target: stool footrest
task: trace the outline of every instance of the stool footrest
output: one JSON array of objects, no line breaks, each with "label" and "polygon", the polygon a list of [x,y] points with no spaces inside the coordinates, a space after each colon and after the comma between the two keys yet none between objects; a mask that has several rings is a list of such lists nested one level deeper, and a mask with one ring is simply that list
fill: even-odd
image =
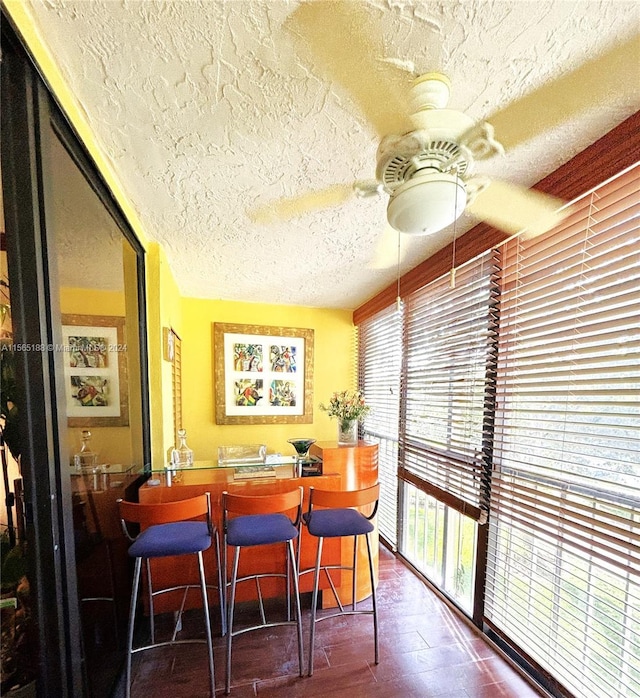
[{"label": "stool footrest", "polygon": [[339,617],[347,615],[373,615],[375,611],[371,610],[354,610],[349,611],[345,610],[345,611],[338,612],[326,615],[320,617],[316,616],[315,621],[316,623],[327,619]]},{"label": "stool footrest", "polygon": [[248,632],[265,628],[275,627],[280,626],[297,626],[297,620],[292,620],[290,621],[276,621],[252,626],[244,627],[239,630],[233,631],[231,635],[234,637]]},{"label": "stool footrest", "polygon": [[[287,577],[286,573],[263,573],[259,574],[255,574],[243,577],[239,577],[236,579],[236,583],[261,579],[266,578],[281,578],[286,579]],[[226,585],[228,587],[232,584],[229,580]]]},{"label": "stool footrest", "polygon": [[132,654],[144,651],[161,647],[171,646],[185,644],[207,644],[208,641],[205,639],[187,639],[168,641],[161,642],[130,649]]},{"label": "stool footrest", "polygon": [[[161,594],[192,589],[200,592],[200,584],[189,584],[187,585],[179,585],[156,590],[151,593],[154,597]],[[217,589],[216,585],[206,585],[208,590],[212,588]]]}]

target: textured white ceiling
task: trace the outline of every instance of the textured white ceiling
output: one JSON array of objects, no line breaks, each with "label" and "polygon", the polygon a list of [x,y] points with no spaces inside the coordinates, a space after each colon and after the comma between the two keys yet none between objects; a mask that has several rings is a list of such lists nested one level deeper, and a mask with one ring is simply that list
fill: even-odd
[{"label": "textured white ceiling", "polygon": [[63,286],[118,291],[124,291],[123,246],[127,244],[119,228],[96,194],[91,188],[78,167],[58,140],[54,138],[51,142],[52,146],[49,162],[53,175],[51,193],[55,206],[51,220],[58,255],[58,281]]},{"label": "textured white ceiling", "polygon": [[[316,65],[298,55],[283,22],[299,3],[290,1],[225,0],[183,1],[26,0],[35,24],[75,95],[149,237],[163,244],[181,292],[187,296],[352,309],[395,280],[395,238],[387,253],[389,269],[373,269],[385,231],[385,200],[356,198],[338,207],[277,224],[252,224],[247,211],[275,199],[374,176],[377,139],[373,130],[342,89],[322,79]],[[385,57],[414,63],[418,73],[441,69],[453,81],[450,106],[480,120],[632,36],[640,27],[640,3],[624,0],[498,1],[450,0],[419,2],[396,0],[362,0],[384,33]],[[637,72],[626,86],[612,85],[611,94],[562,127],[543,132],[507,154],[477,166],[477,171],[529,187],[640,108]],[[452,240],[452,229],[434,237],[403,238],[403,273]],[[458,222],[456,235],[476,223],[467,216]]]}]

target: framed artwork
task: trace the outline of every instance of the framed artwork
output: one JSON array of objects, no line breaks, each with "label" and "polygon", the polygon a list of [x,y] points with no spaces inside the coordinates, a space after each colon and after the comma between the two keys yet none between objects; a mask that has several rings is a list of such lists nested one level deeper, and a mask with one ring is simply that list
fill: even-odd
[{"label": "framed artwork", "polygon": [[314,333],[311,329],[218,323],[214,323],[214,363],[216,424],[310,423],[314,420],[312,404]]},{"label": "framed artwork", "polygon": [[124,340],[124,318],[115,316],[63,315],[64,373],[68,426],[75,427],[128,426],[127,346]]}]

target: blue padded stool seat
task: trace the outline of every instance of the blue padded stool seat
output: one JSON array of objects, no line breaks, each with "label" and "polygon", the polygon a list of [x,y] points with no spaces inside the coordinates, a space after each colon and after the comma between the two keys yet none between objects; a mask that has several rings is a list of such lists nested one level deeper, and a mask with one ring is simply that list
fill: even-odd
[{"label": "blue padded stool seat", "polygon": [[185,521],[172,523],[154,525],[144,530],[129,547],[128,552],[130,557],[150,558],[175,556],[195,553],[206,550],[211,546],[211,538],[207,522]]},{"label": "blue padded stool seat", "polygon": [[372,532],[374,528],[373,524],[361,513],[353,509],[327,509],[323,510],[315,510],[304,515],[305,522],[311,535],[324,538],[363,535]]},{"label": "blue padded stool seat", "polygon": [[283,543],[298,537],[298,530],[285,514],[263,514],[247,515],[229,520],[227,528],[227,544],[233,546],[253,546],[277,543]]}]

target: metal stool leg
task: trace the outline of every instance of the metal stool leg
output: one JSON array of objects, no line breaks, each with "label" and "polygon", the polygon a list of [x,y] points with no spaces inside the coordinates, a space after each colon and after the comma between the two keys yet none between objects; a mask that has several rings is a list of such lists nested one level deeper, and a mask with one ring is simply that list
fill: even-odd
[{"label": "metal stool leg", "polygon": [[[288,559],[289,565],[292,571],[292,575],[294,590],[295,610],[297,622],[298,645],[299,663],[299,675],[301,678],[304,674],[302,621],[299,592],[299,585],[298,572],[295,560],[295,556],[293,543],[290,539],[287,543],[288,549]],[[287,608],[288,616],[290,606],[288,601]]]},{"label": "metal stool leg", "polygon": [[151,644],[155,644],[155,621],[154,600],[154,596],[152,584],[151,563],[149,558],[145,560],[146,567],[149,602],[150,625],[151,637]]},{"label": "metal stool leg", "polygon": [[230,598],[228,602],[227,635],[226,669],[225,686],[225,695],[230,695],[231,679],[231,656],[232,648],[233,626],[235,598],[236,587],[239,559],[240,548],[236,547],[234,553],[232,576],[230,588]]},{"label": "metal stool leg", "polygon": [[357,583],[357,558],[358,536],[354,536],[353,556],[352,567],[352,610],[356,611],[357,607],[357,595],[356,591]]},{"label": "metal stool leg", "polygon": [[129,622],[127,634],[127,649],[126,672],[126,681],[125,694],[126,698],[130,698],[131,692],[131,670],[134,628],[138,589],[140,578],[142,558],[135,558],[134,576],[131,599]]},{"label": "metal stool leg", "polygon": [[205,624],[209,664],[210,684],[211,698],[215,698],[215,682],[213,656],[212,639],[208,599],[202,552],[197,552],[202,597],[203,609]]},{"label": "metal stool leg", "polygon": [[215,534],[215,543],[218,586],[218,597],[221,620],[221,632],[222,636],[226,636],[226,603],[225,599],[226,595],[226,587],[223,583],[223,574],[222,561],[220,549],[220,540],[218,531],[216,529]]},{"label": "metal stool leg", "polygon": [[370,574],[372,597],[373,618],[374,630],[375,665],[379,663],[378,632],[378,628],[377,605],[375,584],[374,571],[369,534],[365,535],[366,540]]},{"label": "metal stool leg", "polygon": [[311,611],[310,645],[309,656],[309,662],[308,677],[313,675],[314,652],[315,630],[316,622],[318,593],[320,570],[323,542],[323,538],[319,537],[318,540],[318,546],[316,558],[316,563],[314,575],[314,585],[312,598]]}]

